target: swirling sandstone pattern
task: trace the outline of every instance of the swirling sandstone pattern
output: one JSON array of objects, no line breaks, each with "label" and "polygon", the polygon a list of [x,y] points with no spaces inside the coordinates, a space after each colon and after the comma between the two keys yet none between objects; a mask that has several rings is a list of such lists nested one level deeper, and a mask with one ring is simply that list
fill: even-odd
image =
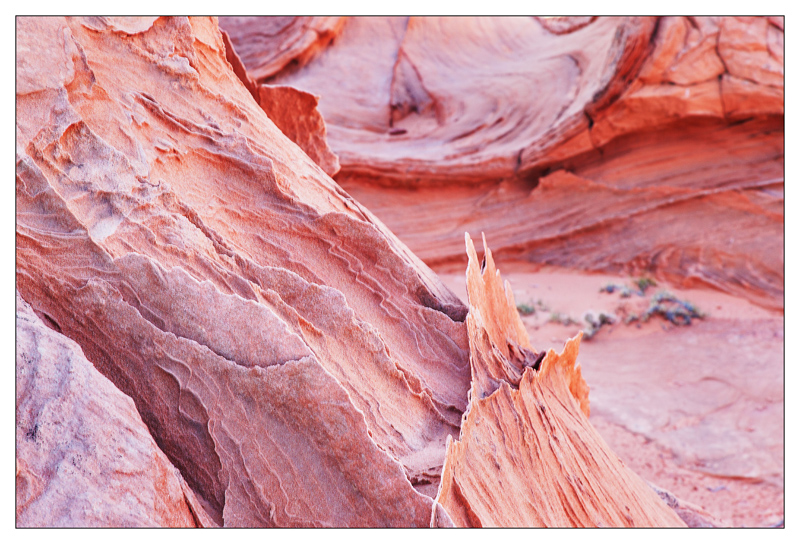
[{"label": "swirling sandstone pattern", "polygon": [[[664,491],[663,501],[613,454],[588,422],[588,387],[575,364],[578,340],[569,341],[563,354],[535,352],[487,249],[484,274],[469,243],[469,310],[406,244],[430,263],[461,259],[451,234],[489,225],[503,253],[591,269],[652,267],[677,281],[691,277],[772,305],[783,293],[782,254],[762,233],[782,224],[782,20],[765,20],[762,30],[745,21],[636,18],[519,19],[291,18],[136,18],[17,18],[16,187],[16,280],[18,292],[17,521],[19,525],[385,526],[520,525],[682,525],[670,508],[694,511]],[[694,151],[681,122],[699,128],[698,137],[736,156],[712,164],[701,150],[677,172],[655,166],[643,176],[651,149]],[[740,242],[724,253],[725,237],[709,210],[737,218]],[[686,73],[719,71],[719,115],[705,108],[711,85]],[[631,112],[669,94],[673,106],[649,124]],[[694,223],[654,232],[675,209],[693,211]],[[403,241],[328,176],[334,174],[403,236]],[[633,224],[643,235],[627,249],[597,243],[628,235]],[[67,426],[69,440],[52,433],[71,413],[86,414]],[[688,244],[702,217],[710,225],[702,242]],[[742,247],[755,253],[749,267],[741,267]],[[687,86],[689,95],[674,94],[672,84]],[[340,77],[355,66],[360,77]],[[116,456],[115,439],[127,449]]]},{"label": "swirling sandstone pattern", "polygon": [[469,381],[463,304],[382,225],[338,188],[306,155],[275,128],[229,68],[221,36],[213,20],[177,18],[139,21],[122,27],[106,19],[23,19],[18,19],[19,80],[17,93],[17,282],[20,294],[67,336],[77,341],[93,364],[133,400],[156,441],[206,505],[215,523],[230,525],[428,525],[433,502],[410,485],[436,484],[447,436],[458,429]]},{"label": "swirling sandstone pattern", "polygon": [[297,67],[305,64],[334,39],[340,30],[344,20],[339,17],[266,17],[262,18],[240,17],[221,17],[218,22],[221,28],[234,36],[233,45],[248,65],[253,76],[259,81],[269,78],[289,65]]},{"label": "swirling sandstone pattern", "polygon": [[[616,273],[648,273],[680,285],[706,284],[778,310],[783,306],[783,18],[751,17],[583,18],[571,19],[499,18],[411,18],[347,19],[334,43],[302,68],[278,72],[269,80],[321,95],[319,107],[327,123],[330,145],[343,166],[336,181],[380,218],[429,265],[462,259],[462,233],[491,232],[496,253],[542,263]],[[252,71],[258,63],[251,44],[245,64]],[[685,218],[666,229],[665,217]],[[274,51],[265,47],[261,55],[268,58]]]}]

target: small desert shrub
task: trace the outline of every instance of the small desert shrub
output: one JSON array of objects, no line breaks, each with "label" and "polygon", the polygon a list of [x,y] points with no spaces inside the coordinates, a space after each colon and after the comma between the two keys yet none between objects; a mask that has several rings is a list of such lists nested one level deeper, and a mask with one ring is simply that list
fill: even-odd
[{"label": "small desert shrub", "polygon": [[702,319],[706,316],[691,302],[679,299],[673,294],[666,291],[661,291],[652,297],[650,305],[646,311],[642,314],[641,319],[646,322],[654,315],[660,315],[665,319],[676,325],[691,325],[692,318]]},{"label": "small desert shrub", "polygon": [[568,315],[557,312],[552,312],[549,317],[549,322],[559,323],[565,326],[576,325],[579,323],[573,319]]},{"label": "small desert shrub", "polygon": [[520,314],[526,316],[531,315],[536,313],[536,308],[532,305],[527,304],[523,303],[517,304],[517,309]]},{"label": "small desert shrub", "polygon": [[616,322],[616,319],[612,316],[605,313],[601,312],[596,316],[593,312],[587,312],[584,316],[584,320],[588,323],[589,327],[583,330],[585,340],[589,340],[599,331],[602,326],[612,324]]},{"label": "small desert shrub", "polygon": [[611,294],[619,290],[621,298],[626,298],[630,297],[632,293],[631,289],[627,286],[619,284],[609,283],[600,288],[600,292],[603,292]]},{"label": "small desert shrub", "polygon": [[639,279],[635,280],[635,284],[638,288],[642,296],[649,287],[654,287],[657,285],[655,281],[650,278],[646,277],[640,277]]}]

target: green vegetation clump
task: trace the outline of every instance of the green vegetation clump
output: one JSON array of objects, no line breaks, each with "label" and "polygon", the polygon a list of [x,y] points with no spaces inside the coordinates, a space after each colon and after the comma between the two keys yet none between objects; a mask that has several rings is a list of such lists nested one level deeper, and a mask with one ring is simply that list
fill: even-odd
[{"label": "green vegetation clump", "polygon": [[544,312],[549,312],[549,307],[539,298],[535,302],[521,303],[517,304],[516,308],[520,314],[526,316],[530,315],[534,315],[537,313],[537,309]]},{"label": "green vegetation clump", "polygon": [[[653,316],[658,315],[676,325],[691,325],[692,319],[702,319],[706,316],[695,305],[688,301],[679,299],[667,291],[660,291],[652,297],[649,307],[641,314],[629,314],[624,319],[624,323],[629,324],[635,321],[646,322]],[[610,293],[619,292],[621,298],[629,298],[633,292],[643,298],[648,289],[657,285],[653,279],[644,276],[631,281],[636,291],[625,285],[609,283],[601,287],[600,292]],[[584,333],[587,339],[594,335],[604,323],[599,320],[595,326],[590,322],[590,328]]]},{"label": "green vegetation clump", "polygon": [[691,302],[679,299],[673,294],[666,291],[661,291],[652,297],[650,305],[646,311],[641,316],[642,321],[646,322],[654,315],[659,315],[676,325],[691,325],[692,318],[702,319],[706,316]]},{"label": "green vegetation clump", "polygon": [[521,303],[516,306],[519,313],[525,316],[531,315],[536,313],[536,308],[532,305]]},{"label": "green vegetation clump", "polygon": [[621,298],[628,298],[635,292],[638,296],[643,296],[649,287],[653,287],[657,285],[653,279],[644,276],[632,281],[633,286],[638,290],[635,291],[629,286],[621,284],[609,283],[601,287],[600,292],[603,292],[611,294],[617,291],[619,291]]},{"label": "green vegetation clump", "polygon": [[630,288],[624,285],[611,283],[609,283],[600,288],[600,292],[603,292],[611,294],[618,290],[620,291],[620,298],[626,298],[630,297],[632,293]]},{"label": "green vegetation clump", "polygon": [[650,278],[646,277],[641,277],[634,281],[635,285],[639,288],[640,293],[642,296],[649,287],[654,287],[657,285],[655,281]]},{"label": "green vegetation clump", "polygon": [[[652,296],[648,308],[640,314],[629,314],[624,316],[623,323],[628,324],[635,322],[647,322],[652,316],[659,316],[678,326],[691,325],[693,319],[702,319],[706,316],[691,302],[677,298],[674,294],[667,291],[661,291]],[[627,298],[635,294],[643,298],[648,289],[657,285],[653,279],[644,276],[631,281],[633,287],[614,283],[609,283],[601,287],[600,292],[610,293],[619,292],[621,298]],[[611,325],[617,322],[617,318],[613,315],[602,312],[589,311],[582,317],[588,326],[582,330],[584,340],[589,340],[595,336],[603,326]],[[540,298],[534,302],[521,303],[516,306],[518,311],[522,316],[534,315],[539,311],[548,312],[549,308]],[[569,315],[554,311],[549,314],[548,322],[558,323],[564,326],[581,325]],[[616,311],[626,313],[624,307],[620,307]]]}]

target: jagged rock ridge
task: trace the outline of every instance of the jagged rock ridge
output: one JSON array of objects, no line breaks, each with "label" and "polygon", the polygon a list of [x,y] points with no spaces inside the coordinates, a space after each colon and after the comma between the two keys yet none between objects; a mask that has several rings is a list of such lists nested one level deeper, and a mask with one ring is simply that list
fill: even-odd
[{"label": "jagged rock ridge", "polygon": [[472,241],[467,237],[468,268],[466,281],[471,305],[467,323],[470,339],[470,359],[473,378],[470,399],[458,441],[449,441],[438,500],[457,526],[567,527],[582,526],[686,526],[679,517],[611,451],[589,422],[589,389],[576,362],[581,336],[568,340],[561,355],[551,349],[543,358],[527,357],[531,347],[508,284],[504,285],[484,240],[485,256],[480,266]]}]

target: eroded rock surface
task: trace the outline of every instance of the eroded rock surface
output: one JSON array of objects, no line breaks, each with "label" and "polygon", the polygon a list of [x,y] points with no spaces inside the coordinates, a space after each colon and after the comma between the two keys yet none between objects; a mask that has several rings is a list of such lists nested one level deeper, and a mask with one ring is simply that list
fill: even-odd
[{"label": "eroded rock surface", "polygon": [[411,485],[434,494],[447,436],[458,429],[469,383],[464,306],[399,240],[325,175],[315,163],[276,128],[231,70],[219,30],[214,19],[161,18],[132,21],[122,26],[109,19],[18,18],[17,27],[19,82],[17,89],[17,286],[28,302],[80,345],[89,360],[135,403],[153,437],[202,500],[214,522],[228,526],[359,525],[396,526],[428,525],[433,501]]},{"label": "eroded rock surface", "polygon": [[[487,250],[483,275],[472,247],[469,256],[470,311],[385,224],[328,176],[332,176],[375,209],[429,264],[460,261],[464,230],[489,229],[503,254],[594,270],[652,270],[671,281],[707,283],[770,307],[782,307],[783,143],[782,20],[611,18],[504,19],[390,18],[228,18],[220,29],[215,18],[17,18],[16,229],[17,289],[50,329],[32,333],[39,353],[55,341],[58,359],[92,366],[106,377],[84,404],[41,400],[40,387],[18,404],[18,524],[291,526],[658,525],[705,524],[704,512],[664,491],[660,497],[614,455],[589,423],[588,387],[575,363],[578,339],[569,340],[563,353],[535,351]],[[39,434],[30,406],[82,410],[132,422],[131,398],[139,415],[137,462],[154,470],[136,472],[143,490],[124,513],[119,504],[85,507],[84,496],[63,507],[46,509],[63,485],[90,490],[121,462],[91,448],[92,470],[78,473],[20,441]],[[47,448],[68,455],[88,444],[104,445],[118,435],[93,436],[104,424],[87,417],[89,428],[71,427],[80,440]]]},{"label": "eroded rock surface", "polygon": [[[507,284],[503,284],[489,250],[485,249],[484,261],[480,266],[471,240],[467,238],[468,265],[467,284],[470,306],[467,322],[470,339],[470,358],[473,378],[470,400],[458,441],[449,442],[438,500],[445,507],[455,525],[465,527],[505,526],[520,527],[631,526],[686,526],[676,513],[611,451],[589,422],[588,387],[576,362],[581,335],[568,341],[560,355],[551,349],[542,360],[527,364],[525,360],[530,344]],[[500,377],[502,367],[511,380]]]},{"label": "eroded rock surface", "polygon": [[[301,69],[280,71],[270,80],[319,94],[331,146],[343,166],[336,181],[377,215],[429,265],[462,259],[462,232],[491,232],[497,254],[562,266],[615,273],[648,271],[676,285],[706,284],[778,310],[783,304],[783,18],[745,17],[587,18],[411,18],[358,18],[346,20],[336,40]],[[276,50],[274,44],[256,55],[250,42],[245,66],[252,71]]]},{"label": "eroded rock surface", "polygon": [[156,445],[130,398],[123,394],[88,361],[76,343],[46,326],[17,292],[16,335],[16,522],[18,527],[126,527],[149,526],[188,527],[213,525],[179,472]]},{"label": "eroded rock surface", "polygon": [[240,55],[245,61],[256,80],[261,81],[269,78],[289,66],[300,67],[307,63],[336,37],[344,21],[341,17],[220,17],[219,26],[233,36],[233,44]]},{"label": "eroded rock surface", "polygon": [[330,176],[336,175],[340,168],[338,158],[328,147],[326,126],[318,108],[319,97],[289,86],[279,86],[259,84],[248,73],[236,51],[227,33],[222,30],[222,34],[227,59],[236,74],[270,119],[285,135],[302,149]]}]

